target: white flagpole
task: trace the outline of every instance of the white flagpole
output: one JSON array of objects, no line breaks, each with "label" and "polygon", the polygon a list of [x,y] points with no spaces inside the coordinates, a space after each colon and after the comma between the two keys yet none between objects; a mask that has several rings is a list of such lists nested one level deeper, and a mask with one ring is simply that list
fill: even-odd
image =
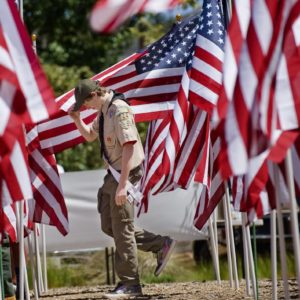
[{"label": "white flagpole", "polygon": [[38,288],[39,294],[41,297],[41,295],[44,290],[44,288],[42,276],[41,262],[39,249],[38,230],[38,224],[34,223],[34,238],[35,246],[36,264],[37,276],[38,284]]},{"label": "white flagpole", "polygon": [[[48,291],[48,287],[47,270],[47,263],[46,244],[46,237],[44,224],[41,224],[40,228],[41,228],[42,243],[42,247],[43,265],[43,274],[44,288],[44,292],[46,292]],[[31,39],[32,37],[32,43],[33,49],[36,55],[37,55],[37,51],[36,40],[37,38],[35,34],[32,34]]]},{"label": "white flagpole", "polygon": [[287,179],[290,199],[291,217],[291,222],[294,252],[295,261],[295,265],[297,278],[298,287],[300,287],[300,250],[299,231],[298,216],[297,218],[298,209],[295,194],[294,178],[293,171],[292,160],[291,151],[289,148],[285,161],[285,166],[287,173]]},{"label": "white flagpole", "polygon": [[245,277],[246,285],[246,294],[250,296],[251,295],[250,280],[249,261],[248,256],[249,258],[249,253],[247,245],[246,222],[246,213],[242,213],[242,234],[243,244],[243,248],[244,258],[243,256],[244,262]]},{"label": "white flagpole", "polygon": [[214,233],[212,221],[212,217],[211,215],[208,221],[209,221],[209,225],[210,241],[212,249],[212,255],[215,272],[217,281],[219,285],[221,281],[220,276],[220,271],[218,263],[216,247],[216,245]]},{"label": "white flagpole", "polygon": [[[257,299],[257,295],[256,280],[254,264],[252,248],[251,241],[250,231],[249,226],[245,226],[246,239],[247,245],[247,249],[249,262],[251,279],[252,283],[253,297],[255,300]],[[245,218],[245,215],[244,216]]]},{"label": "white flagpole", "polygon": [[271,215],[271,252],[272,272],[272,300],[277,300],[277,243],[276,220],[276,210],[272,210]]},{"label": "white flagpole", "polygon": [[237,267],[236,254],[235,247],[234,238],[232,221],[232,217],[230,207],[230,197],[227,183],[226,182],[224,183],[225,187],[225,200],[226,212],[227,210],[226,216],[228,219],[229,228],[229,232],[231,247],[230,245],[232,258],[233,264],[233,271],[235,282],[235,288],[238,289],[239,289],[239,285]]},{"label": "white flagpole", "polygon": [[230,287],[233,287],[233,272],[232,267],[233,269],[232,263],[231,248],[230,237],[228,220],[227,216],[226,203],[225,204],[226,198],[227,197],[223,196],[223,205],[224,217],[225,227],[226,243],[227,257],[228,263],[228,267],[230,283]]},{"label": "white flagpole", "polygon": [[24,231],[23,233],[24,227],[24,221],[23,217],[24,213],[24,200],[16,202],[16,208],[17,213],[15,214],[19,217],[17,217],[17,221],[19,248],[19,300],[24,300],[24,272],[25,266],[23,257],[24,255]]},{"label": "white flagpole", "polygon": [[288,281],[286,259],[286,249],[284,233],[283,220],[281,206],[280,200],[279,181],[278,166],[274,164],[273,167],[274,176],[276,201],[276,205],[278,217],[277,220],[278,226],[279,242],[280,250],[281,272],[284,288],[285,299],[289,299],[289,290]]},{"label": "white flagpole", "polygon": [[212,218],[213,223],[213,227],[215,240],[216,254],[217,264],[219,272],[220,275],[219,255],[219,246],[218,239],[217,222],[217,206],[216,208],[213,212],[213,220]]},{"label": "white flagpole", "polygon": [[34,292],[35,300],[38,300],[39,298],[38,294],[37,281],[37,277],[34,260],[33,251],[33,246],[31,237],[32,233],[31,232],[28,236],[28,246],[30,259],[31,265],[32,275],[32,279]]}]

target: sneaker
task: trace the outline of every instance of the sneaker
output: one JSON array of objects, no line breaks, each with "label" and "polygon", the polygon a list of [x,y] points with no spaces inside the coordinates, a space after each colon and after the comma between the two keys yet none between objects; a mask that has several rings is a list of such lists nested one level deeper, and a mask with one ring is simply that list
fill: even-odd
[{"label": "sneaker", "polygon": [[106,294],[104,294],[104,298],[109,299],[128,299],[131,297],[143,296],[142,295],[142,290],[141,285],[137,284],[138,285],[126,286],[124,285],[119,283],[114,290]]},{"label": "sneaker", "polygon": [[166,265],[173,251],[176,244],[176,240],[170,239],[172,238],[167,238],[162,249],[158,252],[157,253],[157,266],[154,273],[155,276],[160,276],[158,275],[162,272]]}]

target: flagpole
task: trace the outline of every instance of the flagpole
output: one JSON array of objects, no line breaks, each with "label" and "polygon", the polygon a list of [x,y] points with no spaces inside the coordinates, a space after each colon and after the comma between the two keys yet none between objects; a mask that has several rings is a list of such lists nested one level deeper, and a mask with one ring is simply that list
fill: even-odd
[{"label": "flagpole", "polygon": [[31,232],[28,236],[28,247],[30,259],[31,265],[32,277],[32,281],[34,292],[35,299],[38,300],[39,298],[37,284],[37,277],[34,258],[33,252],[32,235],[33,233]]},{"label": "flagpole", "polygon": [[[4,283],[2,262],[2,241],[0,244],[0,288],[1,292],[0,295],[0,299],[3,300],[5,296],[4,293]],[[0,232],[0,238],[2,238],[2,234]]]},{"label": "flagpole", "polygon": [[249,253],[247,245],[246,228],[246,216],[244,212],[242,212],[242,237],[243,241],[244,265],[245,274],[246,288],[246,293],[249,297],[251,295],[250,280],[249,261],[248,256],[249,258]]},{"label": "flagpole", "polygon": [[[45,228],[44,224],[41,224],[40,229],[41,227],[42,245],[42,249],[43,263],[43,267],[42,271],[43,275],[43,280],[44,284],[43,287],[44,287],[43,291],[46,292],[48,291],[48,287],[47,268],[47,263],[46,244],[46,239]],[[36,42],[37,38],[36,34],[32,34],[32,43],[33,49],[36,55],[37,55],[37,47]],[[35,234],[34,237],[36,237]]]},{"label": "flagpole", "polygon": [[298,212],[297,203],[295,195],[295,192],[294,179],[292,161],[291,151],[289,148],[285,161],[285,166],[287,173],[287,177],[288,187],[290,199],[291,217],[292,229],[293,243],[295,260],[295,264],[298,286],[299,288],[300,286],[300,250],[299,231],[299,227],[297,214]]},{"label": "flagpole", "polygon": [[272,300],[277,300],[277,239],[276,234],[277,236],[276,227],[276,210],[272,210],[271,215],[271,248],[272,276]]},{"label": "flagpole", "polygon": [[286,253],[286,248],[284,234],[283,220],[281,206],[280,200],[279,181],[279,175],[278,166],[274,164],[273,170],[274,174],[275,190],[276,205],[278,217],[277,220],[278,227],[279,241],[280,251],[281,271],[281,275],[283,280],[285,299],[289,299],[289,293],[288,278],[287,274]]},{"label": "flagpole", "polygon": [[228,186],[227,182],[224,182],[225,192],[225,198],[226,216],[224,217],[227,217],[229,226],[229,235],[231,247],[231,252],[233,264],[233,271],[235,283],[235,288],[238,289],[239,289],[239,285],[237,267],[236,254],[234,240],[233,227],[232,222],[232,218],[230,208],[230,198]]}]

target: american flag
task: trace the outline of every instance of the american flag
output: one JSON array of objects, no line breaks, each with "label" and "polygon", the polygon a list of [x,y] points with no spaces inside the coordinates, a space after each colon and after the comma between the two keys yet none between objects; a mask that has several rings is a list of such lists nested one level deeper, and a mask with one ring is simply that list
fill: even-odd
[{"label": "american flag", "polygon": [[[149,150],[154,153],[158,149],[160,156],[160,161],[156,161],[157,168],[145,176],[150,178],[147,187],[147,195],[153,188],[153,194],[172,190],[178,187],[187,188],[197,169],[200,162],[206,161],[208,140],[209,136],[209,117],[207,113],[194,106],[189,102],[192,97],[196,101],[201,101],[203,95],[204,99],[209,94],[213,94],[215,99],[218,95],[218,90],[221,86],[216,87],[214,83],[217,77],[221,84],[221,69],[223,57],[224,31],[223,19],[220,8],[217,1],[204,1],[201,15],[198,21],[199,25],[195,31],[196,36],[193,39],[193,43],[190,47],[190,52],[182,78],[175,106],[168,127],[166,138],[160,143],[159,147]],[[204,51],[208,59],[205,64],[202,60]],[[207,81],[205,88],[203,80],[204,76]],[[208,80],[209,76],[214,80]],[[148,203],[144,203],[146,208]]]},{"label": "american flag", "polygon": [[218,158],[220,151],[220,139],[214,131],[213,131],[209,140],[210,147],[209,151],[209,155],[210,156],[206,157],[208,164],[208,168],[205,168],[207,173],[207,180],[202,182],[203,186],[197,206],[196,212],[194,218],[194,223],[195,227],[201,230],[206,223],[209,218],[211,214],[222,198],[225,192],[224,182],[221,177],[218,164]]},{"label": "american flag", "polygon": [[33,198],[28,201],[29,207],[29,218],[36,223],[40,223],[55,226],[65,236],[69,231],[68,213],[64,198],[60,179],[55,158],[53,154],[47,155],[43,154],[39,149],[34,149],[29,155],[28,159],[29,161],[31,184],[32,182]]},{"label": "american flag", "polygon": [[194,134],[194,132],[188,131],[188,122],[191,118],[190,113],[191,109],[190,105],[190,101],[198,105],[203,99],[214,101],[217,99],[221,85],[215,85],[216,79],[221,83],[222,77],[221,71],[224,53],[223,51],[225,31],[224,26],[224,21],[218,1],[204,1],[202,10],[194,41],[190,49],[190,54],[182,80],[170,125],[170,133],[167,138],[163,160],[162,169],[167,176],[162,186],[159,191],[165,190],[170,184],[175,165],[176,156],[187,134]]},{"label": "american flag", "polygon": [[292,146],[299,133],[292,131],[277,131],[276,140],[274,143],[274,147],[266,150],[258,156],[250,159],[249,164],[249,168],[247,174],[240,176],[233,177],[233,196],[235,209],[239,211],[247,212],[249,222],[253,222],[255,219],[260,218],[269,213],[272,209],[276,208],[275,191],[275,184],[280,185],[281,201],[287,203],[289,196],[287,193],[286,181],[284,174],[284,168],[282,165],[279,170],[279,182],[276,182],[274,178],[274,168],[279,168],[277,164],[272,163],[271,159],[273,155],[278,155],[277,150],[276,150],[280,145],[288,143]]},{"label": "american flag", "polygon": [[98,0],[94,6],[91,13],[90,22],[91,28],[96,31],[107,33],[112,32],[118,28],[125,21],[132,16],[138,13],[145,12],[151,12],[156,13],[161,12],[174,7],[181,2],[178,0]]},{"label": "american flag", "polygon": [[[0,59],[0,109],[1,113],[0,124],[0,185],[2,189],[0,198],[1,206],[7,212],[12,202],[32,198],[32,192],[28,169],[27,152],[25,144],[24,127],[24,123],[38,122],[47,118],[58,109],[56,105],[51,87],[48,83],[46,77],[32,48],[30,39],[20,17],[15,4],[12,0],[0,1],[0,50],[1,54]],[[9,226],[8,222],[13,219],[9,217],[6,220],[6,226]],[[6,216],[12,216],[12,214],[6,214]]]},{"label": "american flag", "polygon": [[[101,84],[109,88],[114,89],[125,94],[130,103],[135,115],[136,122],[163,118],[171,114],[176,103],[184,72],[186,73],[186,63],[192,64],[192,53],[195,46],[196,34],[199,27],[199,22],[200,16],[196,15],[186,19],[180,23],[173,26],[169,33],[140,53],[134,54],[106,70],[94,76],[93,79],[100,80]],[[57,99],[57,102],[61,109],[61,111],[54,119],[38,124],[38,137],[41,149],[44,151],[55,153],[71,147],[84,141],[71,118],[67,115],[67,111],[71,108],[74,103],[74,91],[72,90]],[[95,111],[89,110],[82,110],[82,119],[88,124],[92,122],[96,115]]]},{"label": "american flag", "polygon": [[[223,112],[226,117],[220,124],[222,138],[221,165],[222,173],[225,179],[232,174],[237,175],[247,173],[250,159],[258,155],[267,149],[274,146],[273,141],[276,128],[293,129],[300,127],[296,118],[287,120],[288,115],[298,116],[299,86],[296,79],[299,72],[299,45],[297,47],[298,31],[293,29],[299,21],[299,2],[294,5],[292,1],[283,1],[279,3],[270,1],[254,1],[252,6],[249,5],[250,11],[243,10],[236,12],[239,21],[243,20],[241,24],[232,30],[239,30],[246,23],[243,19],[249,19],[247,33],[243,41],[240,37],[237,42],[233,36],[227,39],[232,44],[243,43],[237,48],[241,49],[238,63],[235,70],[236,80],[231,81],[229,77],[224,77],[223,84],[225,91],[227,111]],[[283,155],[275,155],[270,159],[282,159]],[[286,150],[291,144],[285,144],[280,150]],[[292,36],[295,43],[284,44],[287,40],[291,41]],[[280,110],[280,102],[282,107],[286,106],[286,110]],[[281,127],[288,122],[290,126]],[[287,94],[289,101],[284,101]],[[287,62],[293,62],[293,67]],[[283,116],[283,111],[288,113]],[[285,68],[288,64],[291,68]]]}]

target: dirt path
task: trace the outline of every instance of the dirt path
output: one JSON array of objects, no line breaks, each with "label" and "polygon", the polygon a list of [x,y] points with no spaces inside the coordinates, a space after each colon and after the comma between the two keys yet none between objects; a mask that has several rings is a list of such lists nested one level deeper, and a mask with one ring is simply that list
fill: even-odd
[{"label": "dirt path", "polygon": [[[230,287],[228,281],[223,281],[220,286],[214,281],[209,282],[195,282],[175,283],[153,284],[148,284],[143,287],[144,296],[134,299],[144,300],[149,299],[153,300],[156,299],[195,300],[204,299],[211,300],[215,299],[220,300],[254,299],[251,297],[247,297],[245,291],[245,281],[240,281],[240,289],[236,291]],[[70,300],[89,299],[104,299],[102,295],[112,287],[106,286],[97,286],[95,287],[80,287],[68,288],[52,289],[40,298],[44,300],[57,299],[61,300],[66,299]],[[269,280],[264,280],[259,282],[259,299],[265,300],[267,299],[271,299],[272,293],[272,282]],[[290,299],[300,299],[300,295],[297,291],[297,282],[294,280],[290,280]],[[278,282],[278,299],[284,299],[283,288],[282,282]]]}]

